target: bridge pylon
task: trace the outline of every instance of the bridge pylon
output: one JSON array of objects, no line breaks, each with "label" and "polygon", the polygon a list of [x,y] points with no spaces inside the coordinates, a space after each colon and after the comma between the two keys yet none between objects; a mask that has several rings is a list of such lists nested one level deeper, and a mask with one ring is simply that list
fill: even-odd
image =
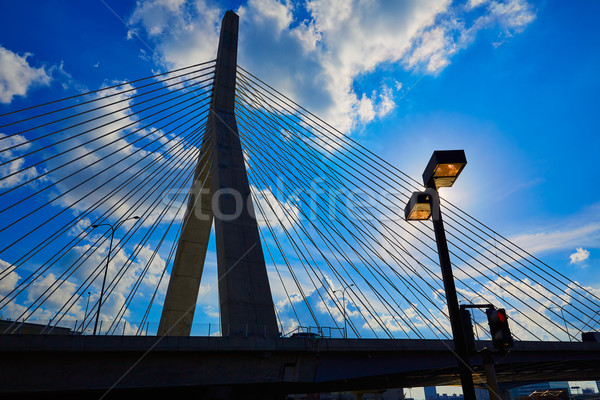
[{"label": "bridge pylon", "polygon": [[214,223],[217,257],[219,301],[221,321],[222,336],[255,335],[278,337],[279,333],[259,232],[253,208],[249,184],[235,116],[235,95],[239,17],[232,11],[227,11],[222,21],[208,121],[203,144],[195,176],[194,188],[201,188],[190,195],[187,209],[162,313],[158,335],[189,336],[199,289],[212,224]]}]

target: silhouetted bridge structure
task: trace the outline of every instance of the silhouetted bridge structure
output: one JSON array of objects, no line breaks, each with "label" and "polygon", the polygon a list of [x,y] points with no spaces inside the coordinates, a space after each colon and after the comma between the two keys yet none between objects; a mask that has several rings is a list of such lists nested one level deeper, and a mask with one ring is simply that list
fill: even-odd
[{"label": "silhouetted bridge structure", "polygon": [[[402,210],[411,193],[423,187],[416,181],[237,65],[237,16],[229,11],[223,20],[218,59],[0,115],[0,190],[0,231],[4,240],[0,249],[0,312],[11,319],[0,334],[0,396],[28,397],[128,396],[149,393],[215,398],[280,398],[284,393],[354,390],[458,384],[457,364],[431,226],[405,223]],[[445,200],[444,211],[459,299],[464,304],[483,303],[506,307],[517,344],[507,356],[495,356],[497,377],[504,388],[536,381],[600,379],[600,343],[579,341],[581,332],[595,330],[600,323],[600,292],[572,280]],[[215,243],[220,329],[211,337],[190,337],[212,235]],[[350,338],[291,338],[284,335],[298,325],[331,326]],[[20,334],[20,325],[42,319],[45,325],[37,335]],[[473,321],[478,340],[487,336],[487,323],[474,313]],[[471,360],[476,384],[482,385],[482,361],[475,354]],[[146,337],[144,332],[149,320],[158,316],[155,303],[159,303],[160,325]],[[52,335],[55,326],[75,326],[76,335]],[[136,324],[126,323],[136,309],[142,315]],[[92,228],[110,226],[110,239]],[[477,340],[478,349],[491,343]]]},{"label": "silhouetted bridge structure", "polygon": [[[4,365],[0,383],[4,395],[12,391],[47,396],[88,396],[94,392],[101,396],[110,388],[113,396],[128,396],[134,393],[163,391],[172,395],[206,395],[210,398],[237,396],[245,398],[279,398],[286,393],[381,390],[389,388],[459,384],[455,356],[450,350],[452,341],[395,339],[335,339],[188,337],[165,337],[157,341],[157,337],[9,335],[2,339],[0,349]],[[497,376],[502,388],[509,388],[529,383],[552,380],[595,380],[600,369],[600,347],[598,343],[519,342],[507,357],[496,357]],[[474,379],[483,388],[485,381],[479,357],[473,357]],[[491,343],[479,342],[478,346],[482,347]]]}]

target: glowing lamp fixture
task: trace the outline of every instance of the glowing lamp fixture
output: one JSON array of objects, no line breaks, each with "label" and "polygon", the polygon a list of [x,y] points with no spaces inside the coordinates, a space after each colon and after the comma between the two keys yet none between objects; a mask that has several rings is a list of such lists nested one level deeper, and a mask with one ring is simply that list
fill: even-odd
[{"label": "glowing lamp fixture", "polygon": [[462,171],[467,162],[464,150],[446,150],[442,151],[435,151],[428,163],[423,174],[423,181],[425,186],[434,188],[447,187],[451,187]]},{"label": "glowing lamp fixture", "polygon": [[431,197],[428,193],[422,192],[414,192],[411,197],[406,206],[404,211],[406,220],[426,220],[430,218],[432,213],[431,210]]}]

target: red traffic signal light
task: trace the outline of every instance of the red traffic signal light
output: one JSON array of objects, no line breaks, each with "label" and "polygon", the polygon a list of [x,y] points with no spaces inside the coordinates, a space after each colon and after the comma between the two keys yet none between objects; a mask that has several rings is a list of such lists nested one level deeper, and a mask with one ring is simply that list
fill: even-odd
[{"label": "red traffic signal light", "polygon": [[505,309],[498,309],[488,308],[486,311],[491,336],[494,347],[499,350],[503,351],[513,347],[513,339],[508,324],[508,320]]}]

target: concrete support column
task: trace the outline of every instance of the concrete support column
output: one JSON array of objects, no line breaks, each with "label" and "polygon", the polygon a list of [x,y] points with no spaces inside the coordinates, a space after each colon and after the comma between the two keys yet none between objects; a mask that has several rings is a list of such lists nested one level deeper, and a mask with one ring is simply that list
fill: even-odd
[{"label": "concrete support column", "polygon": [[211,226],[214,219],[219,284],[219,300],[222,334],[229,336],[247,336],[258,335],[277,338],[279,334],[258,228],[253,209],[249,184],[235,116],[235,95],[239,17],[231,11],[227,11],[222,22],[204,149],[198,168],[211,165],[196,174],[196,182],[203,187],[204,191],[190,196],[185,225],[179,243],[159,328],[159,335],[189,335],[199,288]]},{"label": "concrete support column", "polygon": [[234,111],[236,78],[238,31],[239,17],[229,10],[223,18],[215,74],[212,100],[208,126],[211,131],[214,166],[212,177],[212,188],[219,285],[219,297],[222,331],[228,330],[231,336],[259,335],[278,338],[279,333],[257,224],[253,208],[247,174]]},{"label": "concrete support column", "polygon": [[209,142],[205,142],[202,148],[195,174],[194,185],[188,199],[188,203],[183,226],[176,253],[158,329],[158,335],[179,336],[186,336],[190,335],[204,264],[213,218],[211,200],[211,175],[210,171],[211,163]]}]

